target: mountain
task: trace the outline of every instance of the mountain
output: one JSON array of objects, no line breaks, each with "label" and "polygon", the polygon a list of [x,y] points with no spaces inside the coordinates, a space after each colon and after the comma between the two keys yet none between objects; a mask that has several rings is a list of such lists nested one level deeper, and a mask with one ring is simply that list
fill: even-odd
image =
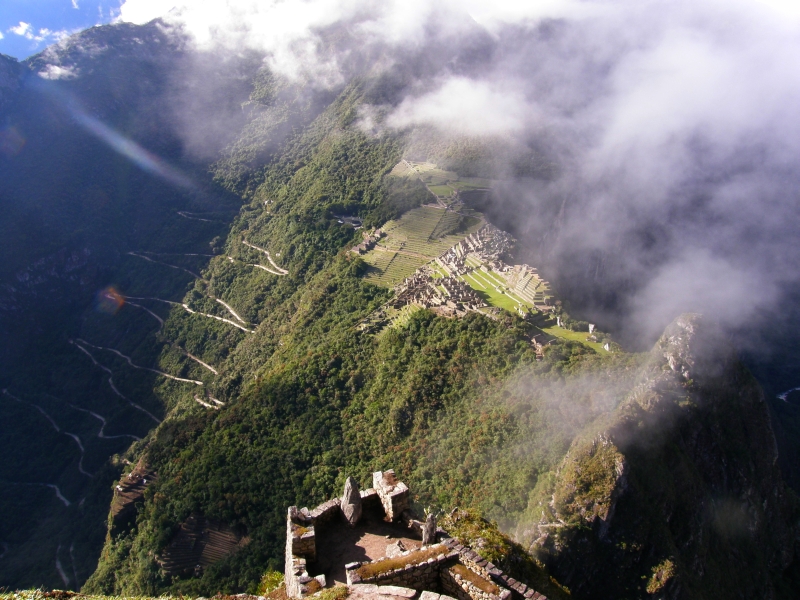
[{"label": "mountain", "polygon": [[783,483],[777,464],[778,452],[763,392],[732,351],[728,341],[708,320],[696,315],[682,315],[669,326],[651,352],[647,365],[627,398],[600,424],[577,439],[527,511],[534,520],[522,535],[530,540],[531,548],[577,596],[590,598],[655,596],[668,598],[731,597],[788,597],[797,586],[795,552],[799,506],[796,495]]},{"label": "mountain", "polygon": [[[554,577],[579,597],[601,597],[611,588],[618,597],[712,597],[720,584],[732,595],[792,596],[798,501],[778,470],[770,418],[758,385],[730,352],[720,353],[713,327],[693,315],[678,318],[650,354],[602,350],[609,337],[536,295],[527,313],[516,299],[533,276],[493,295],[501,285],[492,266],[475,267],[474,286],[494,308],[450,318],[428,308],[389,314],[391,262],[404,277],[493,219],[484,171],[488,144],[472,139],[435,140],[429,131],[367,128],[364,107],[398,101],[418,70],[473,67],[457,44],[431,59],[377,72],[354,61],[345,82],[324,90],[291,82],[271,71],[257,54],[209,56],[154,22],[144,26],[121,24],[90,29],[21,64],[0,57],[4,151],[0,157],[0,199],[3,215],[0,277],[0,433],[7,449],[0,479],[7,492],[0,501],[0,585],[61,587],[115,595],[200,594],[255,591],[264,572],[282,566],[286,507],[323,501],[339,493],[348,475],[367,485],[372,472],[393,467],[415,491],[418,507],[475,509],[521,541],[518,577]],[[212,530],[217,554],[195,569],[185,548]],[[378,227],[389,231],[380,249],[362,257],[350,251]],[[525,176],[550,177],[553,166],[534,152],[519,166]],[[429,175],[398,175],[405,163],[429,160]],[[347,43],[347,32],[332,29],[326,43]],[[496,260],[516,261],[511,248]]]}]

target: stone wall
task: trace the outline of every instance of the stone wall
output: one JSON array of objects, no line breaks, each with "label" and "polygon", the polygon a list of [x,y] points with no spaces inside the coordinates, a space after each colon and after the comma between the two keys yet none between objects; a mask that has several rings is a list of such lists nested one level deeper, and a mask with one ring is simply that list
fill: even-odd
[{"label": "stone wall", "polygon": [[445,537],[441,543],[459,554],[459,562],[481,575],[488,578],[502,588],[506,588],[511,591],[511,600],[547,600],[547,598],[530,587],[508,575],[492,563],[483,559],[471,549],[460,544],[454,538]]},{"label": "stone wall", "polygon": [[440,576],[442,592],[461,600],[507,600],[511,595],[510,590],[499,590],[499,595],[492,594],[484,591],[479,588],[466,578],[462,577],[450,569],[442,569]]},{"label": "stone wall", "polygon": [[386,515],[385,519],[389,521],[394,521],[400,519],[403,512],[410,508],[410,495],[409,490],[405,483],[397,480],[393,468],[384,472],[377,472],[373,473],[373,486],[379,496]]},{"label": "stone wall", "polygon": [[[439,528],[436,532],[442,544],[404,551],[398,556],[381,559],[372,563],[351,563],[345,566],[348,585],[369,584],[395,586],[430,592],[435,596],[440,592],[459,600],[546,600],[545,596],[510,577],[471,549],[460,544]],[[325,576],[309,577],[306,562],[316,560],[316,536],[319,527],[337,518],[343,518],[341,498],[334,498],[313,509],[290,507],[287,518],[287,530],[285,576],[286,593],[291,598],[301,598],[325,586]],[[382,514],[387,521],[399,520],[416,533],[420,533],[425,524],[417,519],[410,509],[410,491],[404,483],[397,480],[393,470],[373,473],[373,487],[359,492],[362,510]],[[377,573],[363,578],[359,569],[368,564],[376,566],[367,570]],[[497,594],[487,592],[493,585],[497,587]],[[434,522],[430,526],[431,533],[435,528]],[[486,580],[486,585],[475,577]],[[385,568],[380,567],[385,560]]]},{"label": "stone wall", "polygon": [[[424,547],[420,549],[403,552],[400,557],[383,559],[370,563],[350,563],[346,566],[347,584],[368,583],[383,585],[396,585],[421,590],[440,589],[440,572],[447,565],[452,564],[458,559],[458,554],[442,545],[440,553],[422,562],[415,562],[415,556],[436,547]],[[393,566],[384,572],[368,577],[362,577],[357,570],[364,564],[379,565],[383,562]],[[403,560],[407,561],[402,564]]]}]

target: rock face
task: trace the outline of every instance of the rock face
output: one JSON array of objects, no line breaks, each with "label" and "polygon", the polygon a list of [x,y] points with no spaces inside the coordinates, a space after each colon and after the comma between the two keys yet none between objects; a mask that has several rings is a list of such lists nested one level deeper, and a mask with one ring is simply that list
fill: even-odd
[{"label": "rock face", "polygon": [[800,503],[783,482],[776,464],[777,452],[765,400],[758,384],[741,364],[718,329],[698,315],[682,315],[669,326],[651,352],[651,358],[637,386],[601,426],[590,435],[576,440],[554,475],[528,507],[532,522],[518,532],[561,582],[570,587],[575,598],[628,597],[691,598],[778,598],[790,591],[798,568],[796,549]]},{"label": "rock face", "polygon": [[437,524],[435,514],[428,514],[424,525],[422,529],[422,544],[425,545],[436,543],[436,534]]},{"label": "rock face", "polygon": [[361,518],[362,512],[362,501],[358,485],[352,477],[348,477],[346,481],[344,491],[340,505],[343,516],[350,526],[355,526]]},{"label": "rock face", "polygon": [[13,58],[0,53],[0,108],[2,108],[11,98],[19,88],[23,67]]}]

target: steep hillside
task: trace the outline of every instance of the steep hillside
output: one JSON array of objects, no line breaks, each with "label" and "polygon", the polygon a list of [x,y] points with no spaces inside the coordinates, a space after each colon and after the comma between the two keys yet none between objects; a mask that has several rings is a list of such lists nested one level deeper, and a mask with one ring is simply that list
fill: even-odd
[{"label": "steep hillside", "polygon": [[534,521],[521,530],[533,550],[578,597],[592,598],[653,596],[667,598],[790,597],[797,584],[798,499],[782,481],[777,464],[777,451],[763,392],[713,325],[697,315],[683,315],[670,325],[652,351],[640,380],[622,404],[599,425],[577,438],[556,471],[540,487],[527,513]]},{"label": "steep hillside", "polygon": [[[428,132],[376,130],[362,121],[366,103],[398,103],[414,69],[380,73],[356,65],[341,87],[320,91],[293,85],[270,72],[256,55],[201,57],[156,22],[140,27],[125,24],[90,29],[21,65],[0,56],[0,92],[4,105],[0,163],[0,402],[0,434],[7,448],[0,471],[0,539],[0,586],[82,587],[87,593],[212,595],[256,590],[264,572],[282,565],[286,506],[320,501],[340,493],[346,473],[367,485],[371,471],[394,467],[415,491],[417,507],[447,511],[456,526],[519,577],[548,581],[547,566],[580,597],[663,595],[707,595],[721,578],[753,595],[788,591],[798,507],[775,467],[774,440],[758,386],[732,357],[705,343],[703,322],[693,317],[677,321],[650,355],[605,351],[575,330],[574,341],[552,338],[510,309],[446,319],[424,308],[373,335],[358,326],[394,293],[369,282],[367,263],[348,250],[364,239],[355,222],[370,231],[433,199],[429,188],[415,179],[388,176],[401,157],[422,152],[470,175],[487,173],[483,162],[505,157],[500,141],[436,140]],[[553,173],[547,158],[532,151],[512,171],[545,179]],[[542,565],[476,514],[525,539]],[[450,62],[452,50],[414,68],[431,69]],[[543,207],[543,220],[560,208]]]}]

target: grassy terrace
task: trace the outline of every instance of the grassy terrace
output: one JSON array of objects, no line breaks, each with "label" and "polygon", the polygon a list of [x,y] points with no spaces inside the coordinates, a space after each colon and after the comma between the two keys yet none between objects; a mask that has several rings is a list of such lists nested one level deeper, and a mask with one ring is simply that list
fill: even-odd
[{"label": "grassy terrace", "polygon": [[447,547],[441,544],[437,544],[422,550],[412,551],[408,555],[379,560],[375,562],[366,563],[359,567],[356,571],[362,580],[377,576],[408,565],[416,565],[424,563],[430,558],[435,558],[441,554],[446,554],[450,551]]},{"label": "grassy terrace", "polygon": [[552,327],[544,328],[541,330],[550,335],[564,339],[576,341],[590,347],[600,353],[606,353],[601,343],[587,341],[588,332],[576,332],[557,326]]},{"label": "grassy terrace", "polygon": [[486,282],[475,278],[474,274],[462,275],[462,279],[489,305],[504,309],[510,312],[516,312],[518,302],[507,295],[494,289],[495,286],[487,285]]},{"label": "grassy terrace", "polygon": [[375,284],[390,287],[397,284],[410,275],[417,269],[446,251],[480,226],[481,220],[477,217],[463,217],[457,213],[427,206],[410,210],[399,219],[387,222],[382,228],[386,235],[377,248],[365,254],[363,258],[371,266],[364,278]]}]

